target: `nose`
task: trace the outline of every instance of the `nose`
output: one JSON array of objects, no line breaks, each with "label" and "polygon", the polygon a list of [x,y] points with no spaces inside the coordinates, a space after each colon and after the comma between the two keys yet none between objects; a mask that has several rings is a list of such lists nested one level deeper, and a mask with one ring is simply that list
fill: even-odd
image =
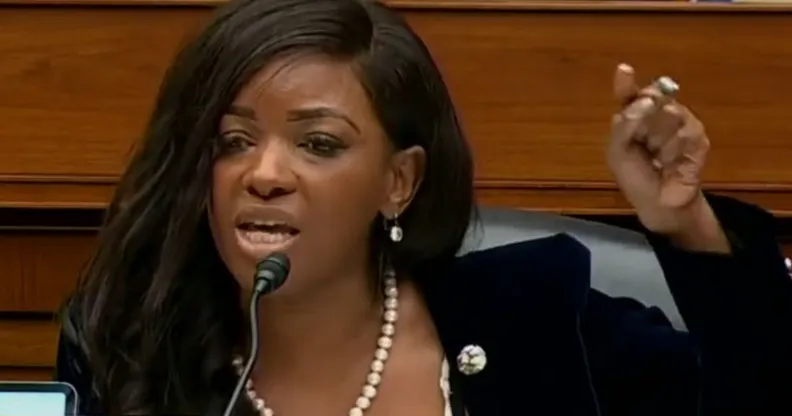
[{"label": "nose", "polygon": [[247,176],[246,186],[247,192],[254,196],[267,200],[290,194],[294,192],[296,188],[296,181],[295,176],[290,166],[291,153],[286,144],[278,140],[268,140],[266,146],[262,147],[254,166],[250,170]]}]

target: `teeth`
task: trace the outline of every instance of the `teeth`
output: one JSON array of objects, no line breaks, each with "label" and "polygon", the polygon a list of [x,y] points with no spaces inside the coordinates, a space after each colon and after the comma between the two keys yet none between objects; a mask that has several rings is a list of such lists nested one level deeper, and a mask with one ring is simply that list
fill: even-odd
[{"label": "teeth", "polygon": [[276,244],[283,243],[294,237],[293,235],[286,233],[274,233],[259,231],[245,231],[241,233],[245,239],[254,244]]},{"label": "teeth", "polygon": [[280,226],[288,226],[288,224],[284,222],[272,221],[264,221],[254,220],[249,223],[255,226],[265,226],[269,227]]}]

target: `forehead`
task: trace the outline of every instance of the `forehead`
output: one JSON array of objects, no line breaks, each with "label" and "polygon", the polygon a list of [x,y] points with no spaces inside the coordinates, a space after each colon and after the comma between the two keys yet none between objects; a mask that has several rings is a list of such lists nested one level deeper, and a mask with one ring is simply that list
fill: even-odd
[{"label": "forehead", "polygon": [[303,56],[305,57],[280,59],[267,66],[253,77],[249,83],[243,88],[235,99],[233,104],[253,108],[259,117],[300,108],[325,107],[335,109],[356,120],[375,122],[369,99],[350,62],[321,56]]}]

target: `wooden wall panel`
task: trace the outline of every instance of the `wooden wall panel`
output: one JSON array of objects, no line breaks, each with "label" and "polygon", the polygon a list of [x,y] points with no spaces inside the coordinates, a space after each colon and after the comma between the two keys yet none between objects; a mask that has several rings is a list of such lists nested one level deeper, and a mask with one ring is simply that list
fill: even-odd
[{"label": "wooden wall panel", "polygon": [[57,351],[58,326],[54,324],[52,320],[11,318],[3,317],[0,321],[0,380],[44,380],[51,379]]},{"label": "wooden wall panel", "polygon": [[[507,199],[517,206],[567,212],[625,213],[602,160],[612,103],[609,90],[612,69],[620,61],[632,62],[645,77],[671,73],[682,83],[682,96],[707,122],[714,146],[706,177],[710,189],[742,193],[754,201],[772,201],[771,208],[780,215],[792,215],[792,170],[785,168],[792,152],[787,145],[792,129],[785,116],[792,113],[792,103],[785,98],[792,90],[786,75],[792,71],[792,58],[786,40],[792,37],[792,14],[785,11],[742,13],[688,7],[677,10],[625,10],[608,12],[587,10],[516,7],[521,2],[500,2],[499,11],[434,8],[411,8],[401,1],[406,16],[424,38],[443,69],[475,148],[478,167],[477,184],[485,193],[509,194]],[[7,121],[0,130],[0,204],[6,206],[101,206],[107,198],[145,121],[162,74],[183,37],[208,17],[212,7],[87,7],[40,7],[0,5],[0,55],[13,58],[0,68],[0,112]],[[579,196],[555,199],[555,194],[582,189]]]},{"label": "wooden wall panel", "polygon": [[23,268],[22,261],[21,243],[18,239],[8,235],[0,234],[0,289],[0,309],[6,311],[13,311],[24,306],[24,284],[22,268]]},{"label": "wooden wall panel", "polygon": [[22,310],[28,312],[55,312],[63,305],[67,295],[73,288],[81,271],[89,259],[94,247],[95,236],[93,232],[79,231],[75,232],[44,232],[32,233],[20,238],[23,245],[24,283],[24,297],[25,303]]},{"label": "wooden wall panel", "polygon": [[[130,149],[141,133],[161,78],[182,38],[210,10],[206,9],[131,8],[127,9],[98,8],[20,7],[0,7],[0,53],[8,62],[0,67],[0,113],[5,121],[0,128],[0,178],[9,183],[26,182],[71,185],[78,184],[111,186],[123,167]],[[27,205],[36,195],[18,195],[12,188],[2,200],[8,204]],[[53,205],[59,205],[58,200],[68,198],[67,191],[40,196],[53,199]]]},{"label": "wooden wall panel", "polygon": [[36,381],[52,381],[54,368],[52,366],[44,368],[24,367],[4,367],[0,366],[0,380]]},{"label": "wooden wall panel", "polygon": [[65,300],[66,294],[73,288],[79,274],[92,252],[95,238],[92,231],[24,231],[0,232],[0,263],[4,266],[0,270],[0,279],[4,288],[0,296],[0,312],[53,312],[58,310]]},{"label": "wooden wall panel", "polygon": [[[504,180],[522,182],[607,182],[611,180],[603,162],[603,149],[612,110],[611,76],[614,66],[621,61],[633,63],[646,82],[658,74],[672,74],[682,84],[681,96],[707,123],[714,147],[706,176],[712,186],[744,184],[774,184],[786,187],[792,184],[792,169],[788,169],[792,103],[777,100],[780,91],[792,92],[786,78],[792,71],[792,55],[787,44],[768,41],[775,37],[792,39],[792,17],[780,15],[763,16],[670,14],[600,15],[581,14],[503,13],[447,13],[411,15],[413,24],[432,48],[445,73],[468,130],[475,143],[480,180]],[[459,31],[468,26],[477,30]]]},{"label": "wooden wall panel", "polygon": [[26,321],[4,320],[0,322],[0,361],[0,365],[13,362],[18,367],[47,367],[52,366],[56,353],[57,327],[50,322],[44,321]]}]

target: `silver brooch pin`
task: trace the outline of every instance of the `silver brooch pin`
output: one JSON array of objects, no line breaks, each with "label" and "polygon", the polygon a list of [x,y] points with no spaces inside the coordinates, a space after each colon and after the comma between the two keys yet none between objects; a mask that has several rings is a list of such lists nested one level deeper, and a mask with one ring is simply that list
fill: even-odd
[{"label": "silver brooch pin", "polygon": [[460,372],[466,375],[473,375],[479,373],[486,367],[487,361],[486,353],[483,348],[477,345],[467,345],[462,350],[457,357],[457,364]]}]

